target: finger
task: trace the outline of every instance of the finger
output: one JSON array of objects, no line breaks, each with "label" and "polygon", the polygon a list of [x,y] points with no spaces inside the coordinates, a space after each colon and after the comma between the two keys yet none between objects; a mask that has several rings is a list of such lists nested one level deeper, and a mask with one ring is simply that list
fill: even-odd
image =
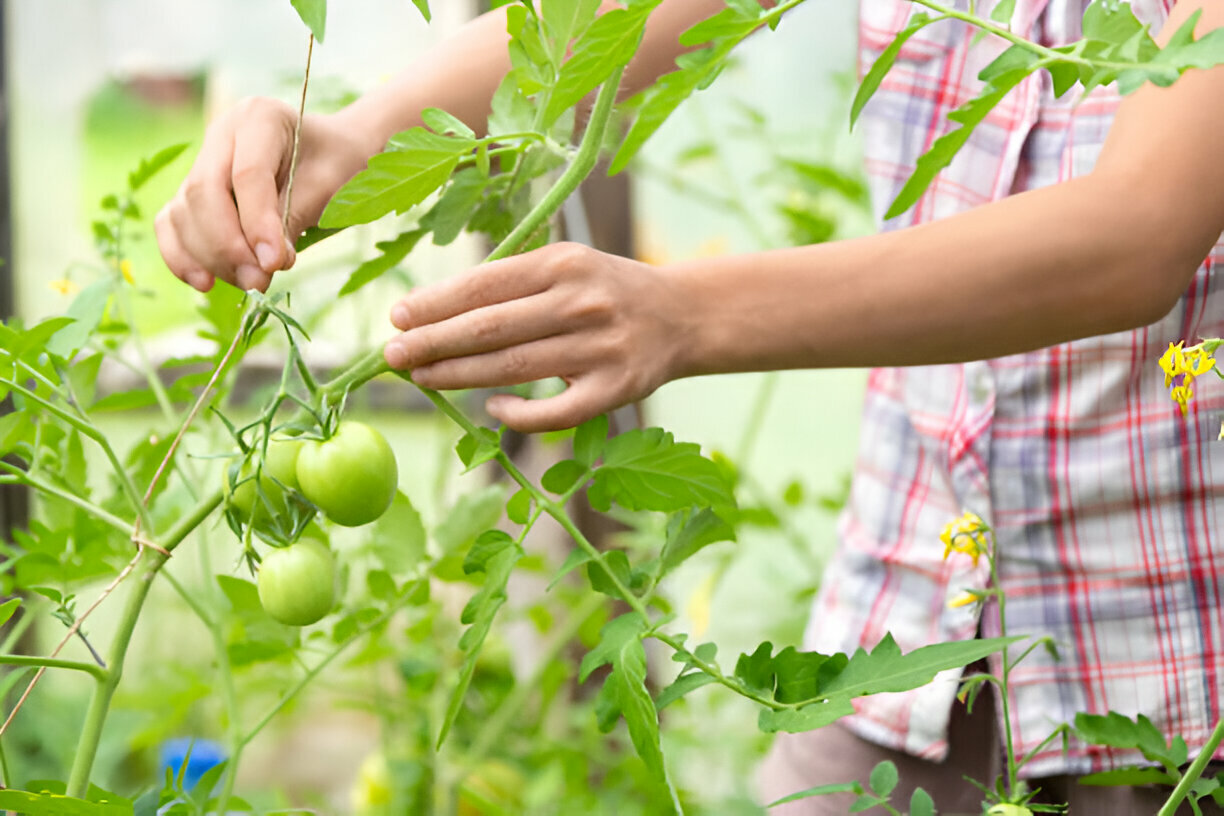
[{"label": "finger", "polygon": [[264,291],[270,282],[270,275],[260,267],[242,232],[227,176],[214,175],[207,179],[198,179],[184,189],[187,206],[172,209],[171,216],[185,250],[214,275],[244,290],[255,289]]},{"label": "finger", "polygon": [[231,183],[241,230],[261,269],[268,273],[288,267],[287,244],[283,229],[278,179],[281,174],[291,132],[286,130],[286,120],[275,117],[269,110],[251,116],[240,125],[234,137],[234,151],[231,174]]},{"label": "finger", "polygon": [[214,276],[192,259],[184,249],[171,222],[168,212],[164,209],[154,220],[154,229],[160,251],[165,262],[172,273],[181,280],[201,292],[209,292],[215,281]]},{"label": "finger", "polygon": [[442,360],[497,351],[555,335],[567,329],[547,292],[502,303],[478,308],[452,318],[408,330],[388,342],[385,355],[388,363],[397,369],[414,369]]},{"label": "finger", "polygon": [[518,431],[528,433],[559,430],[574,427],[606,411],[619,407],[625,402],[618,402],[600,378],[594,376],[575,381],[561,394],[544,399],[532,400],[508,394],[493,395],[486,402],[486,410],[493,418]]},{"label": "finger", "polygon": [[412,379],[416,384],[437,390],[447,390],[510,386],[555,377],[567,376],[576,371],[587,370],[594,361],[595,355],[575,347],[572,336],[565,335],[546,338],[482,354],[447,359],[412,369]]},{"label": "finger", "polygon": [[392,324],[403,330],[435,323],[477,308],[537,294],[550,287],[550,279],[542,264],[532,261],[532,253],[488,263],[441,282],[413,290],[391,309]]}]

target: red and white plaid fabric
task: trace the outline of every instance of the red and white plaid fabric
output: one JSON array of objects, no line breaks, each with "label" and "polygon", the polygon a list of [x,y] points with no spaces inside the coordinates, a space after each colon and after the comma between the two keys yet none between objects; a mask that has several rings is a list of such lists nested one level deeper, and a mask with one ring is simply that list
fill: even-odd
[{"label": "red and white plaid fabric", "polygon": [[[1193,750],[1202,745],[1220,714],[1224,653],[1224,442],[1215,442],[1224,412],[1224,383],[1204,377],[1186,418],[1169,398],[1157,361],[1170,342],[1224,335],[1224,291],[1215,267],[1224,260],[1224,243],[1217,245],[1175,308],[1159,322],[1141,329],[1067,343],[1035,352],[966,364],[874,370],[870,375],[851,499],[840,526],[840,542],[813,610],[807,646],[825,652],[870,647],[890,631],[905,650],[940,641],[999,634],[998,607],[950,609],[946,603],[964,589],[986,587],[989,567],[954,555],[945,562],[938,534],[966,508],[995,526],[1010,633],[1055,638],[1059,660],[1037,648],[1012,674],[1012,729],[1019,756],[1031,751],[1078,712],[1144,714],[1169,736],[1181,734]],[[1047,74],[1027,79],[993,112],[915,207],[882,227],[898,229],[1087,173],[1095,161],[1120,99],[1112,89],[1054,99]],[[929,27],[909,41],[860,120],[877,212],[882,214],[932,141],[950,128],[945,116],[981,87],[976,75],[1004,48],[994,37],[974,44],[971,30],[955,20]],[[959,673],[947,673],[925,689],[864,699],[848,725],[867,739],[921,756],[941,758]],[[1052,46],[1076,39],[1086,0],[1018,0],[1013,29]],[[1024,770],[1027,776],[1090,772],[1142,758],[1073,742],[1066,754],[1056,739]],[[860,48],[864,71],[917,8],[904,0],[863,0]],[[1158,29],[1172,2],[1133,0],[1135,14]],[[950,313],[948,319],[964,323],[974,316]]]}]

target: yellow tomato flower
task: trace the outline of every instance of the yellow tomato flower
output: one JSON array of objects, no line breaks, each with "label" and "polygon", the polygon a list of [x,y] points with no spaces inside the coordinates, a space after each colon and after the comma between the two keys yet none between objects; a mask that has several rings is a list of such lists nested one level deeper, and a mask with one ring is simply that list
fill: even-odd
[{"label": "yellow tomato flower", "polygon": [[63,296],[71,295],[80,291],[80,286],[74,282],[66,278],[61,278],[49,282],[48,286],[55,292]]},{"label": "yellow tomato flower", "polygon": [[1187,385],[1180,385],[1172,388],[1170,392],[1170,398],[1179,405],[1182,415],[1186,416],[1188,403],[1193,398],[1193,391],[1191,387]]},{"label": "yellow tomato flower", "polygon": [[1179,340],[1177,344],[1170,343],[1168,348],[1159,360],[1159,365],[1165,373],[1165,387],[1170,387],[1174,378],[1184,370],[1185,364],[1184,354],[1182,350],[1183,342]]},{"label": "yellow tomato flower", "polygon": [[134,279],[131,270],[131,262],[127,259],[123,259],[119,265],[119,270],[124,279],[130,284],[134,285]]},{"label": "yellow tomato flower", "polygon": [[973,557],[974,567],[978,565],[980,556],[990,554],[989,527],[981,518],[972,512],[966,511],[962,516],[948,523],[942,531],[940,538],[945,547],[944,560],[954,551]]},{"label": "yellow tomato flower", "polygon": [[1216,361],[1213,354],[1220,344],[1219,339],[1209,339],[1188,348],[1183,348],[1183,342],[1171,343],[1159,360],[1159,364],[1165,376],[1165,386],[1170,389],[1170,398],[1179,405],[1182,414],[1186,416],[1188,403],[1193,396],[1192,382],[1198,377],[1216,368]]}]

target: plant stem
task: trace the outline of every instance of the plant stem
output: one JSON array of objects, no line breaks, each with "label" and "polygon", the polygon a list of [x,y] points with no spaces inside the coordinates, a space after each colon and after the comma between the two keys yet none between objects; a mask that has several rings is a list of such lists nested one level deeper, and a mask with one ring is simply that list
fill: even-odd
[{"label": "plant stem", "polygon": [[0,665],[29,666],[40,666],[48,668],[56,668],[80,671],[91,675],[97,680],[102,681],[106,679],[108,671],[95,663],[36,656],[3,654],[0,658]]},{"label": "plant stem", "polygon": [[121,678],[126,654],[142,607],[157,571],[166,561],[166,555],[145,548],[141,553],[146,563],[139,571],[118,624],[112,645],[108,671],[95,685],[67,782],[67,795],[82,798],[87,795],[91,771],[97,752],[111,700]]},{"label": "plant stem", "polygon": [[72,504],[130,537],[134,531],[132,525],[78,495],[44,481],[17,467],[6,462],[0,461],[0,469],[12,473],[12,478],[0,478],[0,483],[21,483]]},{"label": "plant stem", "polygon": [[615,101],[624,67],[614,71],[600,89],[580,145],[572,161],[550,189],[524,218],[486,258],[485,263],[514,255],[560,207],[596,166],[603,143],[603,139]]},{"label": "plant stem", "polygon": [[1158,816],[1174,816],[1182,801],[1186,798],[1195,782],[1200,778],[1204,769],[1213,758],[1216,751],[1224,737],[1224,718],[1220,718],[1200,752],[1181,778],[1168,799],[1158,812]]},{"label": "plant stem", "polygon": [[[1001,651],[1002,670],[999,686],[1000,690],[1001,712],[1004,729],[1005,751],[1007,770],[1007,792],[1010,797],[1016,794],[1018,769],[1012,737],[1012,728],[1009,703],[1011,662],[1009,655],[1009,648],[1006,644]],[[1006,612],[1006,593],[1002,591],[999,579],[996,556],[996,550],[993,541],[988,555],[992,585],[998,590],[995,594],[997,601],[1000,630],[1000,636],[1007,637]]]}]

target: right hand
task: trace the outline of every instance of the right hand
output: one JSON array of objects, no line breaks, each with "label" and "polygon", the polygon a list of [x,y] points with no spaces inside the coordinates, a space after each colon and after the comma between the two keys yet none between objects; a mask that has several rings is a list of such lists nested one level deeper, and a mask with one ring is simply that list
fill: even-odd
[{"label": "right hand", "polygon": [[306,116],[303,122],[287,235],[281,221],[292,153],[296,111],[284,102],[253,97],[240,103],[209,126],[196,161],[174,198],[163,208],[154,221],[158,244],[167,265],[177,277],[202,292],[210,290],[217,277],[244,290],[266,290],[274,271],[291,267],[295,260],[292,241],[316,222],[333,193],[363,167],[370,154],[379,148],[363,144],[361,137],[340,118],[344,114]]}]

